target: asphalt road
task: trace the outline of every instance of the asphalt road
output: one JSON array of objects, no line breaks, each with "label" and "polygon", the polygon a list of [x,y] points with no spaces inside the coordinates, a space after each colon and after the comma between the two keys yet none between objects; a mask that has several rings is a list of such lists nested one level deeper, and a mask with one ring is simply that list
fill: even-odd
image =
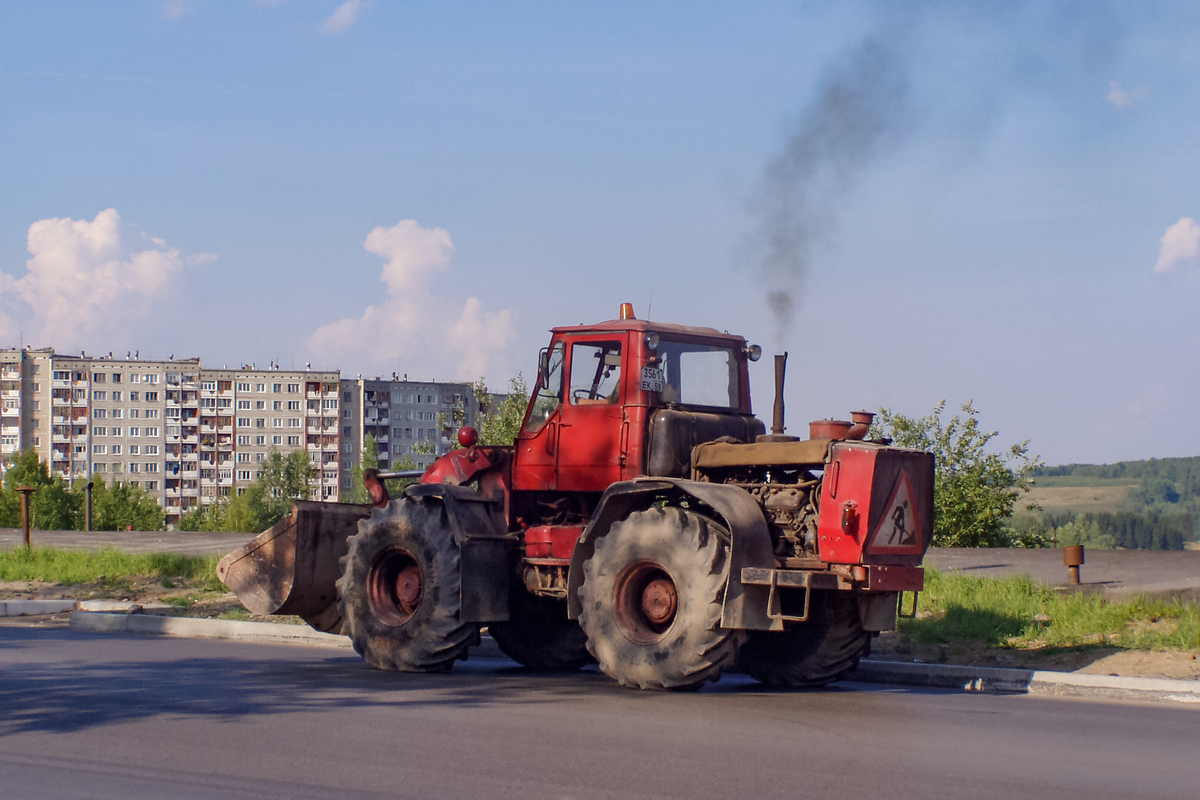
[{"label": "asphalt road", "polygon": [[738,676],[690,694],[642,693],[621,689],[596,672],[562,676],[533,675],[504,660],[472,660],[443,675],[420,676],[371,671],[353,654],[304,647],[97,635],[0,624],[0,794],[7,798],[324,798],[683,798],[780,797],[841,798],[1196,798],[1200,781],[1200,708],[1120,705],[1017,696],[992,696],[854,685],[818,692],[773,692]]}]

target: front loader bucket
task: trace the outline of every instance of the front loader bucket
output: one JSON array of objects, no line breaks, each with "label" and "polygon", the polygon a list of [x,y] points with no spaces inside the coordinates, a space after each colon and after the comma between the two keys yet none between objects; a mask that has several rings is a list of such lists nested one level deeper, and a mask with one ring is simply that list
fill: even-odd
[{"label": "front loader bucket", "polygon": [[372,506],[296,500],[290,514],[248,543],[223,557],[216,568],[218,578],[232,591],[247,610],[258,615],[298,615],[317,630],[335,633],[341,632],[342,620],[338,607],[335,583],[341,573],[339,559],[348,552],[347,538],[357,533],[357,522],[369,516]]}]

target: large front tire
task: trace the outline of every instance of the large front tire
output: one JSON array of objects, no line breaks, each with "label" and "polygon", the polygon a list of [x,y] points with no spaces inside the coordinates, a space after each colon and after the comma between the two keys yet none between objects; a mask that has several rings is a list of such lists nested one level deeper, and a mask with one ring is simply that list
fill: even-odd
[{"label": "large front tire", "polygon": [[868,652],[871,635],[862,628],[856,597],[849,591],[813,591],[808,621],[792,624],[782,632],[752,631],[738,654],[738,668],[758,681],[771,685],[797,687],[819,687],[843,678],[857,668],[860,658]]},{"label": "large front tire", "polygon": [[568,618],[565,601],[533,595],[523,591],[510,601],[510,620],[490,623],[488,629],[502,651],[515,661],[531,669],[550,671],[564,671],[577,670],[595,661],[587,650],[586,636],[578,623]]},{"label": "large front tire", "polygon": [[468,648],[479,643],[478,625],[459,620],[461,572],[459,547],[453,538],[444,505],[435,499],[402,497],[359,523],[359,533],[351,538],[342,576],[338,581],[339,607],[344,620],[344,630],[356,649],[373,668],[411,672],[432,672],[448,670],[457,659],[465,659]]},{"label": "large front tire", "polygon": [[593,556],[584,564],[584,581],[579,591],[582,607],[579,622],[587,636],[587,646],[605,673],[627,687],[646,689],[689,689],[719,678],[723,670],[733,664],[742,635],[720,626],[723,597],[729,574],[729,533],[714,520],[677,508],[654,508],[634,513],[614,525],[607,535],[597,540]]}]

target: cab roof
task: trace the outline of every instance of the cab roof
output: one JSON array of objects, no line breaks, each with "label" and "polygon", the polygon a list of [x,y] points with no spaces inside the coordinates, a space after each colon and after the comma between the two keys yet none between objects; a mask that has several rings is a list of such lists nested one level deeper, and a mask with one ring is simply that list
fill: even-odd
[{"label": "cab roof", "polygon": [[624,332],[628,331],[645,332],[655,332],[663,335],[699,337],[709,339],[722,339],[736,345],[744,345],[746,341],[744,337],[732,334],[708,327],[694,326],[637,319],[618,319],[584,325],[555,327],[550,330],[553,334],[604,332]]}]

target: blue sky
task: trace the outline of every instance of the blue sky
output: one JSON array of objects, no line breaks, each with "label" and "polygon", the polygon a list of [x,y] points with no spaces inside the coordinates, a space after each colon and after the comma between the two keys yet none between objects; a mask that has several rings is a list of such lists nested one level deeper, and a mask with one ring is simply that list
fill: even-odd
[{"label": "blue sky", "polygon": [[[1002,445],[1026,438],[1048,463],[1200,455],[1200,320],[1199,210],[1200,12],[1192,4],[1016,3],[468,3],[186,2],[5,4],[0,11],[0,345],[203,357],[208,364],[275,363],[449,380],[486,374],[493,388],[534,365],[549,326],[611,319],[622,300],[655,319],[714,326],[791,353],[788,398],[790,428],[866,406],[917,415],[971,398]],[[769,234],[800,231],[782,267],[763,267]],[[766,359],[752,373],[759,416],[769,415],[771,379]],[[769,290],[792,297],[790,324],[772,315]]]}]

